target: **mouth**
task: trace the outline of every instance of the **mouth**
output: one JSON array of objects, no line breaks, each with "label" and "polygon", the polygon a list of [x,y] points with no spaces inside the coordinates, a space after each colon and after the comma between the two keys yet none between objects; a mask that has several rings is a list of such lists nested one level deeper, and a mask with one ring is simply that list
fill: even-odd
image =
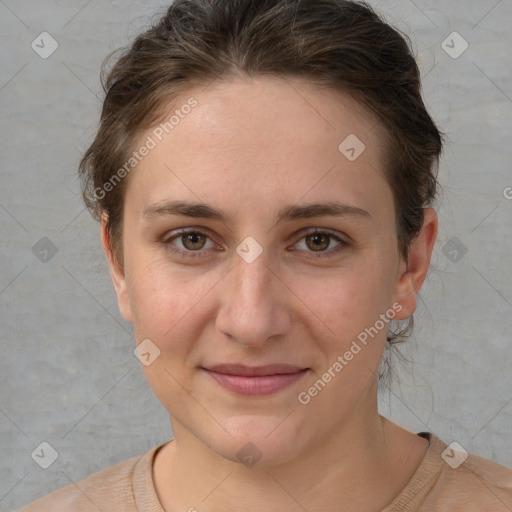
[{"label": "mouth", "polygon": [[273,394],[286,388],[303,377],[310,369],[293,365],[281,364],[275,364],[255,367],[251,367],[242,365],[224,364],[208,367],[210,368],[201,367],[201,369],[213,379],[217,383],[224,388],[235,393],[250,396],[259,396]]}]

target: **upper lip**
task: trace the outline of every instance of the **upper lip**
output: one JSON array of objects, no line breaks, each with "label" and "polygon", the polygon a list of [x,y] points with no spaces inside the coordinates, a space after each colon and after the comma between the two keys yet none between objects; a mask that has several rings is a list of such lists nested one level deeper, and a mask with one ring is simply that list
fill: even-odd
[{"label": "upper lip", "polygon": [[287,364],[273,364],[262,366],[249,366],[234,364],[220,364],[205,368],[205,369],[216,372],[230,375],[249,376],[261,376],[281,374],[290,374],[298,372],[308,368]]}]

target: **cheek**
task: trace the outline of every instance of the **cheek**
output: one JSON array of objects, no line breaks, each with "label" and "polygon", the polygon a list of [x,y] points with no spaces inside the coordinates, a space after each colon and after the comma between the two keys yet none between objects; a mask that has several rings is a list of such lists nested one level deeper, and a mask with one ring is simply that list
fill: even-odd
[{"label": "cheek", "polygon": [[222,277],[219,272],[205,272],[193,267],[179,269],[163,259],[155,259],[150,262],[143,262],[140,257],[138,263],[134,260],[128,271],[129,291],[134,320],[134,326],[137,339],[149,338],[153,340],[163,349],[167,349],[171,339],[173,350],[179,351],[181,346],[186,346],[188,339],[192,339],[201,329],[208,316],[204,309],[208,295]]},{"label": "cheek", "polygon": [[296,279],[292,289],[308,308],[304,309],[313,321],[312,329],[320,329],[325,330],[328,339],[338,342],[351,340],[366,328],[373,324],[390,306],[389,301],[392,294],[392,283],[379,261],[362,259],[348,266],[343,266],[336,269],[330,269],[328,274]]},{"label": "cheek", "polygon": [[187,394],[182,389],[192,389],[193,383],[189,365],[190,355],[213,313],[208,308],[208,297],[220,277],[213,273],[199,275],[190,269],[184,271],[170,265],[168,261],[153,259],[150,263],[139,260],[137,265],[130,266],[129,281],[129,290],[133,314],[135,337],[138,342],[148,338],[159,348],[160,354],[151,365],[142,367],[147,380],[155,394],[167,410],[186,410],[190,405],[187,401]]}]

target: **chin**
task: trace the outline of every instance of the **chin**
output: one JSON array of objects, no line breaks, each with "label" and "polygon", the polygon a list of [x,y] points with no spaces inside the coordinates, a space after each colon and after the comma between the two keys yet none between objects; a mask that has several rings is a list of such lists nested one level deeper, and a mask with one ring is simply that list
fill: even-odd
[{"label": "chin", "polygon": [[227,431],[222,436],[210,438],[208,444],[209,448],[227,460],[240,463],[248,467],[260,467],[278,465],[288,462],[297,456],[300,441],[294,428],[290,429],[293,420],[273,417],[250,417],[245,416],[232,418],[222,423]]}]

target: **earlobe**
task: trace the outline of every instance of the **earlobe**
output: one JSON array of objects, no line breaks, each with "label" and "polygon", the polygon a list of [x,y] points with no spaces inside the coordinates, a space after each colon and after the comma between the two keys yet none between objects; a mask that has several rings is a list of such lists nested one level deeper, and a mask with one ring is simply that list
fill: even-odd
[{"label": "earlobe", "polygon": [[417,306],[417,296],[424,282],[430,266],[431,257],[437,236],[438,230],[438,220],[436,212],[431,208],[424,209],[424,218],[422,228],[417,237],[410,246],[407,262],[403,261],[401,262],[396,285],[394,300],[402,305],[402,309],[396,317],[399,320],[408,318],[413,314]]},{"label": "earlobe", "polygon": [[107,257],[112,281],[117,298],[120,311],[122,315],[128,322],[132,322],[133,320],[131,308],[124,269],[122,267],[116,260],[112,249],[111,240],[107,227],[107,218],[104,213],[101,218],[101,238],[104,251]]}]

